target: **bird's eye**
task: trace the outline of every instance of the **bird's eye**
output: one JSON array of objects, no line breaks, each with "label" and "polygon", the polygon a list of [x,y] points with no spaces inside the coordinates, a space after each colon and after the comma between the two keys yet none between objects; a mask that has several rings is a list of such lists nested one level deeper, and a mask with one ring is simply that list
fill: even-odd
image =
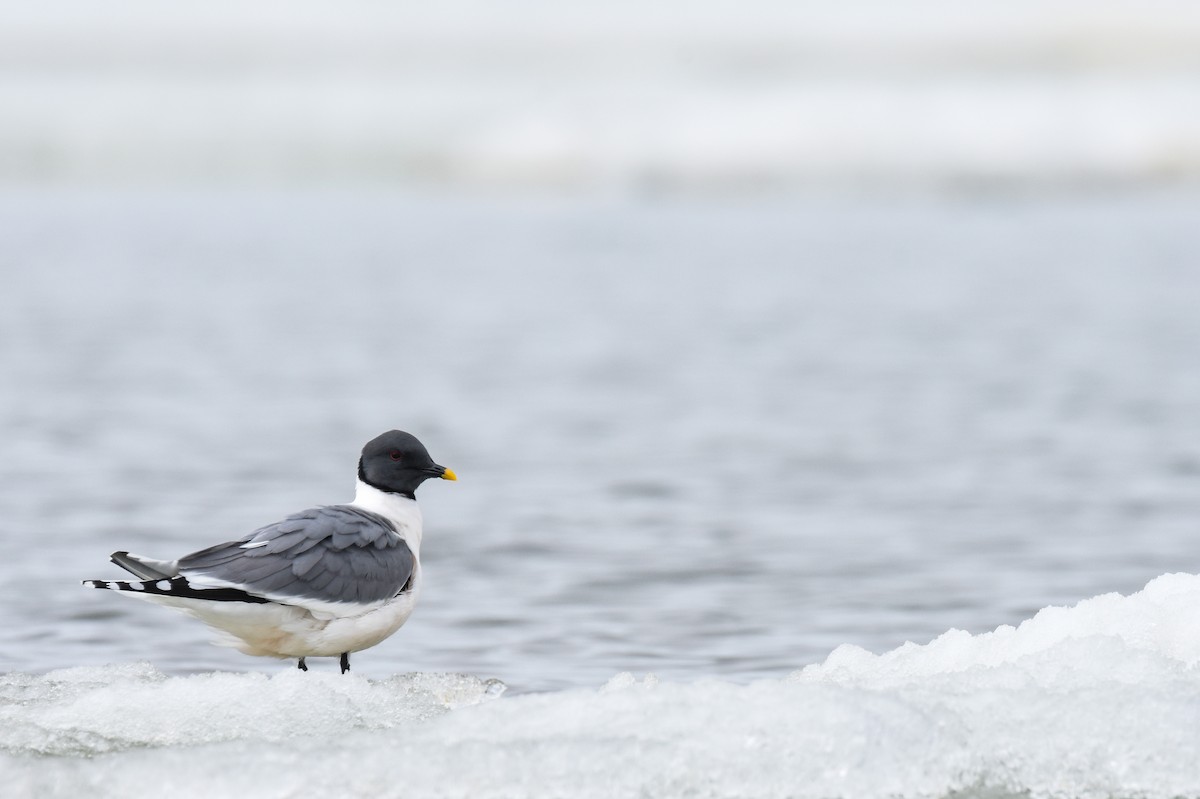
[{"label": "bird's eye", "polygon": [[402,460],[402,453],[398,450],[394,449],[389,452],[390,459],[394,461],[398,461]]}]

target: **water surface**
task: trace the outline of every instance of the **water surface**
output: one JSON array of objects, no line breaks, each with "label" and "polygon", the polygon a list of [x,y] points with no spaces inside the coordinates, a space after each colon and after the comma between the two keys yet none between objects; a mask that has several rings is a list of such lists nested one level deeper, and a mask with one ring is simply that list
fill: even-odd
[{"label": "water surface", "polygon": [[398,635],[353,660],[365,676],[445,670],[501,679],[520,692],[600,685],[622,670],[676,679],[781,677],[847,642],[879,652],[956,628],[979,632],[1106,591],[1132,592],[1163,571],[1196,571],[1195,531],[1200,512],[1200,320],[1196,196],[1187,190],[1047,195],[816,197],[807,195],[543,197],[317,191],[74,191],[48,189],[0,194],[0,360],[5,374],[0,399],[0,670],[25,672],[145,660],[170,675],[291,668],[208,646],[202,625],[166,610],[79,588],[77,580],[118,575],[105,558],[117,548],[168,558],[232,537],[305,506],[349,500],[361,443],[392,426],[416,432],[461,481],[424,485],[426,586],[415,616]]}]

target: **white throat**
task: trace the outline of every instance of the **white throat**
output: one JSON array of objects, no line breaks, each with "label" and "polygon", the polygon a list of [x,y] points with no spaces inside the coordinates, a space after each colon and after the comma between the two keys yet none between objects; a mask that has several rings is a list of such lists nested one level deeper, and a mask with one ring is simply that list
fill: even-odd
[{"label": "white throat", "polygon": [[356,486],[356,495],[351,505],[383,516],[395,525],[400,535],[404,538],[415,557],[419,557],[419,552],[422,536],[422,514],[415,500],[398,494],[385,492],[358,480]]}]

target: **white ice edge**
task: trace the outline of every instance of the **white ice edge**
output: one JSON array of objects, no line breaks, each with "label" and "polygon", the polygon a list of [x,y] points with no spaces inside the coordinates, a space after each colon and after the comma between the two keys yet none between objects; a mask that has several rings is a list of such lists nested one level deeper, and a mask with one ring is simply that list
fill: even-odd
[{"label": "white ice edge", "polygon": [[619,674],[604,687],[492,700],[495,687],[464,675],[403,675],[375,682],[353,675],[288,672],[274,676],[222,674],[167,678],[147,666],[119,666],[0,677],[0,767],[18,795],[133,795],[147,784],[173,795],[534,796],[669,796],[916,797],[1020,794],[1037,797],[1200,797],[1200,576],[1176,573],[1157,578],[1135,595],[1100,595],[1070,608],[1048,607],[1023,624],[977,635],[952,630],[927,645],[908,644],[879,656],[844,645],[825,660],[781,679],[738,685],[712,679],[680,684]]}]

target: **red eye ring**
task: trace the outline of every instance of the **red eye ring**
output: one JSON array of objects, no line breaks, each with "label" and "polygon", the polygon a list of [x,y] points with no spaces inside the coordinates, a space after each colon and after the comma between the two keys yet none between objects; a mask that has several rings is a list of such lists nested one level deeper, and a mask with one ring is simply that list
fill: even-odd
[{"label": "red eye ring", "polygon": [[390,451],[389,456],[393,461],[398,461],[402,460],[402,453],[398,450],[394,449]]}]

